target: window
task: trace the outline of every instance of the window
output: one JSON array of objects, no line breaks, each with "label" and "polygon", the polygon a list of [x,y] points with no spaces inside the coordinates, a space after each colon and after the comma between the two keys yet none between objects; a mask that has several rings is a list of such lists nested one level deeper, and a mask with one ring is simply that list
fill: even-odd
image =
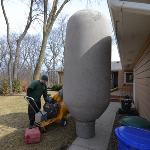
[{"label": "window", "polygon": [[129,72],[131,73],[127,73],[126,71],[125,76],[125,83],[133,83],[133,73]]}]

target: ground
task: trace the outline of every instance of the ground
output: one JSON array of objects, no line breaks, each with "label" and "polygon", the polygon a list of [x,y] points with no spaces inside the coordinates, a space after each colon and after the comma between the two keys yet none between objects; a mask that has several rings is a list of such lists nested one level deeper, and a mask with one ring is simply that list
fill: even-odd
[{"label": "ground", "polygon": [[[23,96],[24,98],[25,93],[24,93],[12,96],[0,96],[0,127],[1,131],[0,136],[0,150],[28,150],[42,150],[67,150],[67,149],[77,137],[76,133],[75,124],[75,119],[69,114],[67,119],[68,121],[68,125],[64,127],[60,127],[60,123],[53,123],[47,126],[47,132],[42,134],[40,143],[30,144],[25,144],[24,142],[25,132],[25,128],[27,128],[29,124],[27,110],[27,103],[24,99]],[[107,150],[118,150],[118,140],[114,132],[115,128],[116,128],[120,126],[119,122],[122,118],[123,117],[129,115],[127,114],[118,114],[117,112],[113,127],[109,143],[108,148]],[[56,93],[52,93],[51,92],[52,96],[58,92],[54,92]],[[44,100],[42,100],[42,105],[44,104]]]},{"label": "ground", "polygon": [[[77,137],[75,127],[75,120],[69,113],[67,117],[68,124],[64,127],[60,127],[60,124],[56,122],[48,125],[46,133],[42,133],[40,143],[28,144],[24,143],[25,137],[25,130],[29,125],[29,121],[28,117],[27,108],[28,105],[23,96],[27,94],[25,93],[20,93],[22,94],[18,94],[11,96],[0,96],[0,130],[1,128],[0,135],[0,150],[67,150],[67,149]],[[58,92],[51,92],[52,96]],[[43,97],[42,100],[42,107],[44,103]]]},{"label": "ground", "polygon": [[[116,115],[112,130],[112,133],[111,134],[109,143],[108,148],[107,150],[118,150],[118,140],[116,136],[114,131],[115,129],[116,128],[121,126],[119,122],[123,117],[128,116],[133,116],[129,114],[120,114],[117,112],[116,111]],[[136,109],[134,109],[135,111],[135,116],[139,116],[139,115]]]}]

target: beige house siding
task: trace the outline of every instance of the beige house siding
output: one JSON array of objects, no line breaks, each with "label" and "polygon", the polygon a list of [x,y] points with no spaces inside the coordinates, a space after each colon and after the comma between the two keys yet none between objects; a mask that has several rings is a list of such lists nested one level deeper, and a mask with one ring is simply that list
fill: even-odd
[{"label": "beige house siding", "polygon": [[58,72],[59,76],[59,84],[63,84],[64,82],[64,72]]},{"label": "beige house siding", "polygon": [[[133,98],[133,85],[134,84],[130,83],[131,84],[125,83],[125,73],[133,73],[133,71],[129,71],[124,70],[120,71],[119,72],[119,88],[121,91],[121,95],[123,96],[128,95],[132,100]],[[124,86],[121,85],[125,84],[124,85]]]},{"label": "beige house siding", "polygon": [[138,110],[141,117],[148,119],[150,122],[150,109],[149,111],[150,105],[150,36],[149,36],[143,47],[134,64],[135,78],[135,102]]},{"label": "beige house siding", "polygon": [[118,77],[119,79],[119,88],[121,88],[123,83],[124,83],[124,71],[119,71]]}]

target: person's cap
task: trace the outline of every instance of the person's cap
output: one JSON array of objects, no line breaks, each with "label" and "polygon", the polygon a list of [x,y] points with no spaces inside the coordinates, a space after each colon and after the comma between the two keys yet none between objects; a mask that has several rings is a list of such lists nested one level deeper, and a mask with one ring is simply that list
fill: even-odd
[{"label": "person's cap", "polygon": [[44,75],[40,78],[43,80],[48,81],[48,76],[46,75]]}]

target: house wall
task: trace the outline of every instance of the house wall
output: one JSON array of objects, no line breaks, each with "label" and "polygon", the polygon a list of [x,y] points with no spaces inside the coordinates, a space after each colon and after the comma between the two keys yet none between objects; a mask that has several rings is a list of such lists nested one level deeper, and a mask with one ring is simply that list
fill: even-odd
[{"label": "house wall", "polygon": [[114,86],[115,88],[118,87],[118,72],[114,72]]},{"label": "house wall", "polygon": [[64,82],[64,72],[58,72],[59,76],[59,84],[63,84]]},{"label": "house wall", "polygon": [[150,122],[150,36],[149,36],[136,60],[134,64],[135,76],[135,100],[136,106],[139,112],[140,116],[149,120]]},{"label": "house wall", "polygon": [[[129,72],[133,73],[133,71],[129,70],[131,71],[127,70],[123,70],[119,71],[119,76],[118,74],[119,80],[119,87],[120,89],[125,82],[125,73],[131,73]],[[126,82],[126,84],[127,84],[127,83]]]},{"label": "house wall", "polygon": [[[119,79],[118,80],[119,83],[118,83],[118,86],[120,88],[122,87],[122,84],[124,84],[124,74],[125,72],[130,72],[130,71],[120,71],[118,72],[118,77]],[[63,84],[64,83],[64,72],[58,72],[59,73],[59,84]],[[131,71],[132,72],[132,71]]]},{"label": "house wall", "polygon": [[118,85],[119,89],[121,88],[123,83],[124,83],[124,71],[119,71],[118,78],[119,76],[119,87]]}]

